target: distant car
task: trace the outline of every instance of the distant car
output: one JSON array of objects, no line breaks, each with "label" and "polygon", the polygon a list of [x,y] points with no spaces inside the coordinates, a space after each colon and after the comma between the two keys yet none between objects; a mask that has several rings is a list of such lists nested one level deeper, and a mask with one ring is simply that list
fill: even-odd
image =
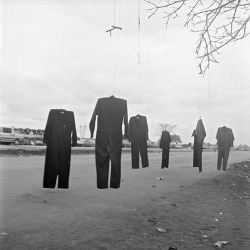
[{"label": "distant car", "polygon": [[44,144],[42,140],[33,140],[32,143],[32,145],[39,146],[43,146],[47,144]]},{"label": "distant car", "polygon": [[177,143],[171,142],[170,144],[170,148],[180,149],[184,148],[182,146],[182,144],[179,144]]},{"label": "distant car", "polygon": [[122,147],[125,148],[131,148],[131,141],[130,143],[128,139],[123,139],[122,142]]},{"label": "distant car", "polygon": [[77,141],[77,146],[79,147],[83,147],[84,145],[85,140],[79,139]]},{"label": "distant car", "polygon": [[204,143],[203,144],[203,149],[209,149],[210,146],[208,145],[210,144]]},{"label": "distant car", "polygon": [[83,147],[95,147],[95,140],[93,139],[88,139],[83,142]]},{"label": "distant car", "polygon": [[0,127],[0,142],[3,143],[13,143],[15,145],[19,145],[22,141],[23,143],[25,135],[18,133],[20,132],[15,131],[14,127]]},{"label": "distant car", "polygon": [[159,144],[157,142],[153,142],[149,140],[148,142],[147,140],[147,147],[150,148],[159,148]]},{"label": "distant car", "polygon": [[19,143],[22,145],[34,145],[31,138],[27,137],[23,137],[25,138]]}]

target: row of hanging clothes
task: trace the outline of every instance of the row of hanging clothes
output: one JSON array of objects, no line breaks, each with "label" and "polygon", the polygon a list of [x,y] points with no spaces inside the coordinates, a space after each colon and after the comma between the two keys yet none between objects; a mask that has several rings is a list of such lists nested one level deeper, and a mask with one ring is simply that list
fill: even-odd
[{"label": "row of hanging clothes", "polygon": [[[145,168],[149,166],[147,146],[148,134],[148,126],[146,116],[140,115],[132,116],[128,123],[127,101],[117,97],[111,96],[98,99],[89,124],[91,138],[93,138],[97,119],[96,139],[95,148],[95,159],[97,179],[97,188],[101,189],[112,188],[119,188],[121,180],[121,164],[122,144],[123,134],[122,127],[124,124],[124,138],[128,138],[131,143],[132,169],[139,169],[139,156],[141,156],[142,168]],[[51,109],[49,113],[45,129],[43,142],[47,144],[44,173],[43,184],[43,188],[55,188],[57,178],[58,176],[58,188],[68,188],[69,184],[69,180],[71,157],[71,147],[77,146],[77,137],[74,114],[73,112],[62,109]],[[224,126],[218,129],[216,137],[218,146],[218,161],[217,168],[220,169],[223,160],[223,170],[226,170],[227,162],[230,148],[233,144],[234,137],[231,129]],[[206,136],[205,128],[200,118],[193,133],[194,138],[193,167],[198,167],[200,172],[202,171],[202,159],[203,143]],[[171,137],[168,131],[163,131],[161,136],[160,145],[162,149],[162,161],[161,168],[168,168],[169,162],[169,153]],[[110,185],[109,182],[109,165],[111,161]]]},{"label": "row of hanging clothes", "polygon": [[[218,128],[216,136],[218,149],[217,169],[220,170],[226,171],[227,165],[230,149],[230,147],[233,147],[234,136],[231,128],[228,128],[225,126]],[[202,159],[203,145],[206,134],[205,128],[202,119],[199,119],[196,128],[193,132],[192,137],[194,137],[193,156],[193,167],[199,168],[199,172],[202,172]],[[171,137],[169,131],[163,131],[161,135],[160,144],[160,148],[162,148],[162,163],[161,168],[168,168],[169,164],[169,157]]]},{"label": "row of hanging clothes", "polygon": [[[139,169],[139,154],[141,155],[142,163],[142,167],[145,168],[149,166],[148,159],[147,145],[148,135],[148,129],[147,118],[139,114],[130,118],[128,123],[127,101],[121,98],[117,98],[112,95],[109,97],[99,98],[96,104],[89,126],[91,137],[93,139],[96,121],[96,117],[98,117],[97,122],[95,153],[95,158],[97,178],[97,188],[101,189],[108,188],[109,170],[109,164],[111,160],[110,188],[119,188],[121,180],[121,163],[122,143],[123,135],[122,126],[124,123],[124,138],[128,138],[131,143],[132,169]],[[58,188],[68,188],[69,184],[69,180],[71,156],[71,147],[77,146],[77,138],[74,114],[72,111],[67,111],[63,109],[53,109],[50,110],[45,130],[43,142],[47,144],[44,173],[43,184],[43,188],[55,188],[57,178],[58,176]]]},{"label": "row of hanging clothes", "polygon": [[[233,146],[234,137],[232,129],[225,126],[218,128],[216,136],[218,149],[217,169],[221,171],[221,166],[223,171],[226,171],[228,159],[229,157],[230,147],[234,147]],[[203,143],[206,136],[206,133],[204,125],[202,119],[199,119],[197,123],[196,129],[194,130],[192,135],[194,138],[193,160],[193,167],[197,167],[199,168],[199,172],[202,172],[202,161]]]}]

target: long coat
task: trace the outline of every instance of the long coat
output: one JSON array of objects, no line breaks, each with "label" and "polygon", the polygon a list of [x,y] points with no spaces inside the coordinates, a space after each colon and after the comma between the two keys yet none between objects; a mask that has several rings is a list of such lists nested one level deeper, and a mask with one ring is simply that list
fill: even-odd
[{"label": "long coat", "polygon": [[160,143],[160,148],[162,148],[162,163],[161,168],[168,168],[169,162],[169,151],[171,139],[170,133],[167,131],[163,131],[161,136]]},{"label": "long coat", "polygon": [[139,152],[140,152],[142,163],[142,167],[144,168],[149,166],[148,159],[147,145],[148,135],[148,127],[147,120],[146,116],[139,115],[135,116],[134,116],[130,118],[129,125],[129,134],[128,138],[131,143],[132,166],[133,169],[138,169],[139,167]]},{"label": "long coat", "polygon": [[111,96],[98,99],[89,125],[91,135],[91,139],[93,137],[95,126],[96,116],[98,116],[96,137],[95,154],[97,177],[97,188],[101,189],[108,188],[109,160],[111,160],[111,169],[110,188],[120,188],[121,170],[121,163],[122,141],[122,124],[124,123],[125,128],[124,137],[127,138],[128,134],[128,126],[127,105],[127,101],[123,99]]},{"label": "long coat", "polygon": [[231,128],[228,128],[225,126],[218,128],[216,136],[218,148],[218,152],[217,169],[219,170],[221,169],[222,161],[223,158],[223,170],[226,171],[228,159],[229,157],[230,147],[232,147],[233,146],[234,136]]},{"label": "long coat", "polygon": [[77,137],[75,123],[74,114],[72,111],[68,111],[61,109],[51,109],[48,118],[44,134],[43,142],[47,144],[45,164],[44,172],[43,185],[44,188],[54,188],[56,183],[57,175],[58,177],[58,188],[68,188],[69,182],[70,165],[71,155],[71,146],[75,146],[77,142]]},{"label": "long coat", "polygon": [[206,137],[206,133],[204,125],[201,119],[199,119],[197,123],[196,129],[193,132],[192,136],[194,136],[194,141],[193,158],[193,167],[197,167],[199,168],[199,172],[202,172],[202,158],[203,146],[204,138]]}]

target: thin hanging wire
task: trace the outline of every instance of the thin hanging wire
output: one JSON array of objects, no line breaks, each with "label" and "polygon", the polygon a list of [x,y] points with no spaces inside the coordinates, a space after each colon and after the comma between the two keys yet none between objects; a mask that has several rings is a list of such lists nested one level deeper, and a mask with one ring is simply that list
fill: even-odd
[{"label": "thin hanging wire", "polygon": [[114,0],[114,25],[115,27],[115,23],[116,11],[116,0]]},{"label": "thin hanging wire", "polygon": [[[119,33],[118,31],[116,44],[115,57],[115,63],[114,70],[113,85],[112,93],[114,96],[115,92],[116,83],[117,67],[117,63],[118,51],[119,37]],[[116,9],[116,0],[114,0],[114,27],[115,25]],[[118,21],[120,25],[121,10],[121,6],[122,4],[120,0],[119,14],[119,18]]]},{"label": "thin hanging wire", "polygon": [[67,0],[64,0],[64,6],[63,23],[63,35],[62,46],[62,50],[61,67],[61,76],[60,91],[61,89],[60,98],[60,108],[62,108],[63,91],[63,81],[64,65],[64,55],[65,39],[65,28],[66,24],[65,26],[66,20],[66,4]]},{"label": "thin hanging wire", "polygon": [[147,35],[148,37],[148,46],[147,44],[148,48],[148,52],[147,50],[148,53],[147,56],[148,58],[147,58],[149,62],[149,57],[150,45],[150,32],[151,34],[150,25],[150,20],[148,17],[148,31],[147,29],[148,33]]},{"label": "thin hanging wire", "polygon": [[200,112],[200,108],[201,104],[200,101],[201,103],[200,97],[201,87],[201,83],[199,82],[197,82],[198,87],[197,90],[197,101],[198,105],[197,110],[198,108],[198,113],[199,119],[201,117]]},{"label": "thin hanging wire", "polygon": [[140,21],[141,23],[140,14],[140,0],[138,0],[138,65],[140,65],[140,24],[141,26]]},{"label": "thin hanging wire", "polygon": [[138,110],[140,110],[141,97],[140,94],[140,66],[141,60],[140,55],[141,57],[140,52],[141,54],[140,49],[140,28],[141,24],[140,11],[140,0],[138,0],[138,45],[137,58],[138,68],[137,72],[138,88]]},{"label": "thin hanging wire", "polygon": [[208,106],[210,103],[210,71],[208,71],[208,76],[207,77],[208,81],[207,86],[207,90],[208,96],[207,94],[208,98]]}]

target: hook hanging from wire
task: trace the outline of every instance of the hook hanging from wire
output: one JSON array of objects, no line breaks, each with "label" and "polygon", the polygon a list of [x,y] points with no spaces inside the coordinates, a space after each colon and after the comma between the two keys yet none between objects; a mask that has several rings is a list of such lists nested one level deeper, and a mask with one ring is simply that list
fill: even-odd
[{"label": "hook hanging from wire", "polygon": [[116,29],[122,30],[122,28],[117,26],[111,26],[111,29],[110,29],[105,32],[110,32],[110,36],[111,36],[111,32]]},{"label": "hook hanging from wire", "polygon": [[106,30],[106,33],[110,32],[110,37],[112,32],[112,31],[116,29],[122,30],[122,28],[118,26],[115,25],[115,21],[116,11],[116,0],[114,0],[114,25],[111,26],[111,29]]}]

